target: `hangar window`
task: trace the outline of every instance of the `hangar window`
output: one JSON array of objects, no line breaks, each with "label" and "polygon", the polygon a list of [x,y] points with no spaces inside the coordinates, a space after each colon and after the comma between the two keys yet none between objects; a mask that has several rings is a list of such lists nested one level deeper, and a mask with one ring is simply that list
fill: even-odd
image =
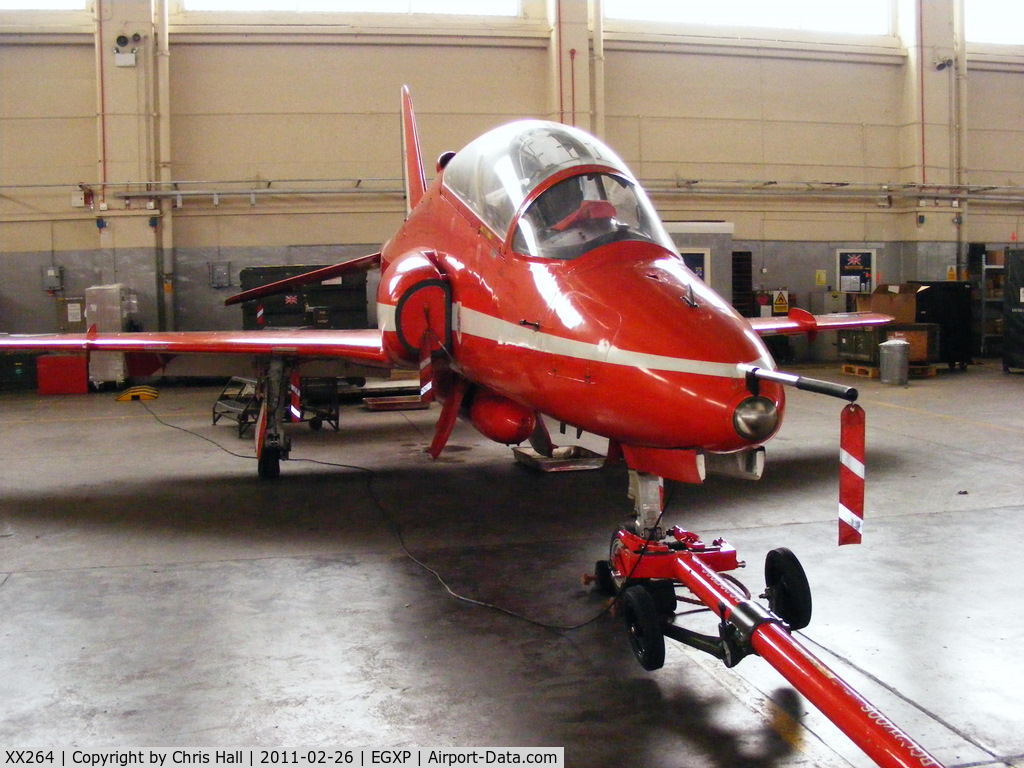
[{"label": "hangar window", "polygon": [[86,10],[86,0],[0,0],[0,11],[5,10]]},{"label": "hangar window", "polygon": [[[254,12],[276,11],[291,12],[323,12],[366,13],[368,9],[366,0],[182,0],[187,11],[221,11]],[[477,0],[375,0],[371,10],[375,13],[407,13],[512,16],[519,16],[519,0],[490,0],[486,3],[481,3]]]},{"label": "hangar window", "polygon": [[1024,5],[1008,3],[1003,0],[967,0],[964,5],[965,38],[968,42],[1024,45]]},{"label": "hangar window", "polygon": [[715,3],[697,2],[672,3],[662,0],[605,0],[605,17],[610,19],[682,23],[687,24],[754,27],[877,35],[891,35],[891,0],[858,0],[854,2],[823,2],[819,0],[776,0],[770,3],[763,0],[719,0]]}]

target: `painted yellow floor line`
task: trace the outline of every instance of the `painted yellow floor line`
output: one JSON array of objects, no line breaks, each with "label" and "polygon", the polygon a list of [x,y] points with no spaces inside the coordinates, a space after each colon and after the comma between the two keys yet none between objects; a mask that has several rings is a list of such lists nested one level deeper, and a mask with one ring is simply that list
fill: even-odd
[{"label": "painted yellow floor line", "polygon": [[[119,413],[99,416],[59,417],[46,417],[41,415],[37,417],[10,419],[0,419],[0,426],[4,425],[38,423],[79,422],[106,421],[121,421],[130,419],[153,418],[148,412],[144,412],[125,415]],[[210,417],[210,410],[198,412],[175,411],[171,412],[160,412],[160,416],[165,418],[204,416]]]},{"label": "painted yellow floor line", "polygon": [[976,427],[983,427],[1013,434],[1024,434],[1024,428],[1018,427],[1011,427],[974,420],[939,412],[868,399],[859,402],[864,403],[869,403],[874,406],[889,408],[931,417],[935,417],[949,421],[958,422]]}]

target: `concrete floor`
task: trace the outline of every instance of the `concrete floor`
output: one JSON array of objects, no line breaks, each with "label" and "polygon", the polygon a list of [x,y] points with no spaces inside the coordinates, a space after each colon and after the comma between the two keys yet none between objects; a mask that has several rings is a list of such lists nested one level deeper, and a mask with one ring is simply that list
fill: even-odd
[{"label": "concrete floor", "polygon": [[[438,411],[374,414],[352,405],[344,409],[342,433],[293,427],[293,457],[276,483],[257,480],[255,463],[156,420],[190,430],[248,458],[252,442],[238,440],[232,426],[209,424],[214,388],[164,388],[156,401],[117,403],[113,393],[60,397],[0,394],[0,738],[9,747],[324,747],[563,746],[569,766],[864,766],[870,763],[826,718],[808,707],[764,661],[752,656],[730,671],[714,659],[671,643],[664,669],[648,674],[632,659],[621,620],[605,615],[577,630],[555,630],[451,597],[436,577],[404,555],[401,543],[459,594],[506,608],[537,622],[574,626],[599,614],[605,601],[579,580],[607,550],[608,535],[630,509],[623,469],[543,476],[512,463],[510,452],[459,424],[447,451],[436,464],[424,455]],[[896,386],[842,376],[834,366],[801,368],[803,373],[859,385],[868,418],[867,522],[862,546],[836,547],[838,401],[793,391],[784,429],[769,447],[767,476],[758,484],[714,477],[703,486],[670,485],[666,521],[733,543],[750,566],[739,574],[752,590],[762,590],[765,552],[783,544],[800,555],[814,590],[814,619],[801,635],[811,649],[948,766],[1024,766],[1024,672],[1017,656],[1024,631],[1024,479],[1024,379],[992,363]]]}]

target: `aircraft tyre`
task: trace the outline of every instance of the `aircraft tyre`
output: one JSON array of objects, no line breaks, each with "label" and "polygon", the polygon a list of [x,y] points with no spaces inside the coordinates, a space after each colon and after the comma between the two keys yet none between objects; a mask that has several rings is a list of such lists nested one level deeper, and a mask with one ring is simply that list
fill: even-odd
[{"label": "aircraft tyre", "polygon": [[615,595],[617,591],[617,587],[612,572],[611,563],[607,560],[600,560],[596,562],[595,569],[596,584],[599,592],[608,595]]},{"label": "aircraft tyre", "polygon": [[265,446],[261,452],[258,461],[258,474],[261,479],[275,479],[279,477],[280,473],[280,449],[272,446]]},{"label": "aircraft tyre", "polygon": [[622,594],[621,612],[626,623],[630,644],[635,656],[643,668],[649,671],[660,669],[664,665],[665,657],[665,646],[664,635],[661,624],[661,618],[656,608],[654,600],[646,588],[640,585],[627,587]]},{"label": "aircraft tyre", "polygon": [[659,614],[671,616],[675,613],[677,605],[677,600],[674,583],[670,581],[653,581],[649,580],[644,583],[645,587],[650,594],[653,600],[656,609]]},{"label": "aircraft tyre", "polygon": [[804,628],[811,622],[812,604],[810,588],[804,569],[792,551],[783,546],[770,551],[766,557],[765,568],[766,597],[771,611],[784,620],[791,630],[796,631]]}]

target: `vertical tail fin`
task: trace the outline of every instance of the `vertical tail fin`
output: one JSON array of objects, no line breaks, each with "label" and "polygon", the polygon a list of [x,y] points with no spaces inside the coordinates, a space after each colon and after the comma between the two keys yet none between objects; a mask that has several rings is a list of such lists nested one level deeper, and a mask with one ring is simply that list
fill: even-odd
[{"label": "vertical tail fin", "polygon": [[411,96],[407,85],[402,87],[402,128],[405,188],[407,204],[407,215],[418,204],[425,191],[426,185],[419,140]]}]

